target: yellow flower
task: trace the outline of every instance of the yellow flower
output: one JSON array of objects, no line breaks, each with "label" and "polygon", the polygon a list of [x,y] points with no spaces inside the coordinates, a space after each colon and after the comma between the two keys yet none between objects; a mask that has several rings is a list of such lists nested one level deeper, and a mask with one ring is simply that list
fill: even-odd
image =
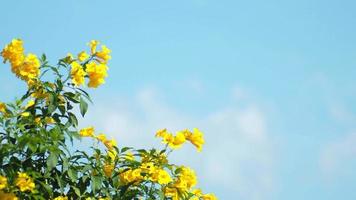
[{"label": "yellow flower", "polygon": [[168,135],[167,129],[162,129],[157,131],[155,136],[158,137],[164,137],[167,133]]},{"label": "yellow flower", "polygon": [[92,40],[89,42],[90,50],[91,48],[91,53],[92,55],[96,53],[96,49],[98,44],[99,46],[100,42],[96,40]]},{"label": "yellow flower", "polygon": [[54,200],[68,200],[68,197],[63,196],[59,196],[53,199]]},{"label": "yellow flower", "polygon": [[7,178],[3,176],[0,175],[0,190],[5,189],[3,188],[7,187]]},{"label": "yellow flower", "polygon": [[174,136],[165,129],[164,129],[157,131],[156,136],[156,137],[160,137],[163,138],[163,141],[161,141],[165,144],[168,144],[169,147],[173,149],[175,149],[179,148],[183,145],[186,140],[184,133],[180,131],[181,132],[177,132],[176,136]]},{"label": "yellow flower", "polygon": [[22,192],[27,191],[31,191],[32,193],[33,189],[34,191],[35,185],[33,181],[32,178],[25,173],[18,172],[18,176],[16,180],[16,186],[19,187],[20,191]]},{"label": "yellow flower", "polygon": [[28,81],[30,80],[38,77],[40,73],[39,66],[40,68],[40,62],[37,57],[37,56],[31,53],[26,56],[23,64],[20,69],[19,74],[21,79]]},{"label": "yellow flower", "polygon": [[94,137],[94,127],[90,126],[91,127],[84,128],[80,130],[79,134],[83,137]]},{"label": "yellow flower", "polygon": [[109,59],[110,61],[111,57],[110,55],[111,51],[110,49],[109,49],[104,45],[101,46],[102,50],[97,52],[96,53],[95,55],[100,59],[99,60],[100,63],[104,63],[104,64],[108,62]]},{"label": "yellow flower", "polygon": [[175,188],[167,187],[165,188],[164,189],[164,193],[165,197],[169,197],[173,199],[171,200],[179,200],[179,194],[177,189]]},{"label": "yellow flower", "polygon": [[143,162],[140,168],[144,171],[143,172],[150,174],[154,173],[156,169],[153,162],[145,162],[144,164]]},{"label": "yellow flower", "polygon": [[179,173],[178,178],[175,182],[174,185],[175,187],[182,191],[187,191],[193,187],[197,184],[197,179],[194,171],[191,169],[187,167],[182,166]]},{"label": "yellow flower", "polygon": [[160,185],[161,183],[161,185],[170,183],[172,180],[170,174],[166,171],[162,169],[157,169],[152,176],[152,178],[155,182],[156,180]]},{"label": "yellow flower", "polygon": [[103,143],[106,141],[106,136],[104,134],[100,134],[94,137],[96,138],[96,139]]},{"label": "yellow flower", "polygon": [[8,45],[7,44],[3,50],[2,49],[1,55],[4,59],[4,62],[9,61],[12,67],[12,69],[13,73],[17,74],[18,73],[18,69],[17,67],[21,65],[23,62],[24,58],[24,54],[23,41],[19,39],[13,39]]},{"label": "yellow flower", "polygon": [[84,84],[84,78],[86,74],[86,73],[83,69],[83,68],[80,64],[76,62],[72,62],[71,65],[72,66],[71,70],[72,82],[77,86]]},{"label": "yellow flower", "polygon": [[25,110],[26,109],[33,106],[34,104],[35,106],[35,101],[33,100],[29,100],[31,101],[28,101],[27,105],[25,106]]},{"label": "yellow flower", "polygon": [[105,165],[104,163],[103,169],[105,176],[109,178],[110,176],[111,178],[111,175],[114,169],[114,164],[110,163],[106,163]]},{"label": "yellow flower", "polygon": [[30,112],[24,112],[20,114],[22,115],[20,116],[25,117],[29,117],[30,116]]},{"label": "yellow flower", "polygon": [[201,196],[202,200],[217,200],[217,197],[213,194],[209,193],[211,194],[205,194]]},{"label": "yellow flower", "polygon": [[19,200],[16,196],[15,194],[9,193],[5,193],[1,191],[0,192],[0,199],[3,200]]},{"label": "yellow flower", "polygon": [[[47,117],[46,116],[45,121],[47,124],[53,124],[57,122],[51,117]],[[35,118],[35,120],[36,120],[36,119]]]},{"label": "yellow flower", "polygon": [[2,102],[0,102],[0,111],[1,113],[5,113],[6,111],[6,104]]},{"label": "yellow flower", "polygon": [[117,144],[116,140],[112,139],[113,140],[106,140],[105,139],[104,144],[108,149],[112,150],[110,149],[114,149],[112,148],[117,146]]},{"label": "yellow flower", "polygon": [[89,56],[85,51],[83,51],[79,53],[78,56],[78,60],[82,62],[90,57]]},{"label": "yellow flower", "polygon": [[119,175],[120,181],[124,184],[135,182],[137,182],[143,180],[143,176],[141,174],[142,170],[140,169],[130,169],[128,170],[123,172]]},{"label": "yellow flower", "polygon": [[96,88],[100,85],[106,82],[105,81],[104,79],[107,77],[107,72],[108,68],[107,65],[103,64],[98,64],[94,62],[91,62],[86,65],[86,71],[89,77],[89,81],[88,86],[91,87]]},{"label": "yellow flower", "polygon": [[197,149],[197,150],[199,153],[202,149],[202,147],[205,142],[204,137],[203,139],[203,134],[198,128],[194,128],[193,131],[193,133],[189,132],[184,132],[185,134],[186,139],[190,141]]}]

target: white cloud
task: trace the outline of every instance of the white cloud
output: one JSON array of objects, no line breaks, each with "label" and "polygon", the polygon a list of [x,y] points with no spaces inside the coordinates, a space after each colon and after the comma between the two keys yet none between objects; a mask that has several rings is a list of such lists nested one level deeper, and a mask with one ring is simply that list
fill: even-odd
[{"label": "white cloud", "polygon": [[97,102],[90,112],[84,124],[93,123],[99,129],[117,139],[119,144],[140,147],[149,147],[159,145],[158,140],[154,138],[155,131],[161,128],[167,128],[173,131],[189,128],[198,127],[205,132],[206,143],[202,153],[191,153],[195,150],[187,145],[180,150],[174,153],[172,157],[173,161],[191,166],[195,168],[201,180],[201,186],[228,192],[227,196],[231,198],[239,196],[245,199],[258,200],[267,199],[273,190],[273,146],[269,137],[264,113],[258,105],[246,102],[244,107],[233,105],[227,106],[216,111],[210,110],[207,116],[199,116],[181,112],[176,108],[167,104],[164,99],[164,95],[154,88],[146,88],[137,92],[136,96],[132,98],[117,97],[106,102]]}]

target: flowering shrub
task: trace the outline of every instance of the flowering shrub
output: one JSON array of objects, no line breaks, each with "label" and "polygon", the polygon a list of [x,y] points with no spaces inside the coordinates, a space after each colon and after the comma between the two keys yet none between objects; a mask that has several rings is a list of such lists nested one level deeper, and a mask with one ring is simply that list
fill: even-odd
[{"label": "flowering shrub", "polygon": [[[128,147],[119,147],[114,139],[107,138],[104,134],[97,134],[93,126],[78,130],[78,122],[76,114],[73,110],[78,107],[82,116],[86,114],[90,97],[84,89],[85,85],[95,89],[105,82],[108,68],[107,63],[111,58],[109,49],[104,45],[98,50],[99,42],[94,40],[89,43],[90,52],[82,51],[75,57],[70,54],[59,60],[56,65],[50,65],[43,54],[40,58],[33,54],[25,54],[22,40],[14,39],[11,43],[5,46],[1,53],[5,63],[9,63],[13,73],[27,84],[28,90],[20,99],[10,103],[0,103],[0,200],[32,199],[39,200],[66,200],[70,199],[99,200],[118,199],[122,200],[141,199],[172,199],[211,200],[218,199],[212,194],[205,194],[196,188],[197,181],[195,173],[191,168],[170,163],[167,158],[168,154],[173,150],[179,148],[185,143],[189,142],[201,152],[204,141],[202,132],[198,129],[178,131],[175,135],[164,129],[157,131],[156,136],[162,139],[163,149],[135,149]],[[91,147],[91,151],[85,151],[74,148],[73,141],[87,136],[99,144]]]}]

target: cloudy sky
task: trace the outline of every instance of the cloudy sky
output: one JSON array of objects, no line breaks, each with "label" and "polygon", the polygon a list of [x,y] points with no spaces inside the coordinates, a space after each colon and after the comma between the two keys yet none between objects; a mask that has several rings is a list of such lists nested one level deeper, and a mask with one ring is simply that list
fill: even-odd
[{"label": "cloudy sky", "polygon": [[[199,184],[204,190],[213,192],[223,200],[297,200],[301,199],[312,200],[356,199],[356,65],[356,2],[344,0],[335,1],[329,0],[270,1],[260,0],[245,1],[233,0],[202,0],[100,1],[87,0],[65,1],[14,0],[0,3],[0,45],[3,46],[13,38],[23,38],[27,51],[39,54],[45,52],[53,62],[69,52],[76,53],[84,49],[87,42],[96,38],[113,50],[107,83],[98,90],[90,90],[95,103],[91,106],[87,119],[82,120],[82,125],[94,125],[98,129],[116,138],[120,146],[150,147],[159,145],[153,136],[156,129],[165,128],[175,131],[185,128],[198,127],[205,132],[206,142],[202,153],[197,153],[188,145],[173,154],[172,158],[175,162],[192,166],[199,176]],[[0,66],[0,100],[11,101],[25,90],[25,85],[12,76],[8,64]]]}]

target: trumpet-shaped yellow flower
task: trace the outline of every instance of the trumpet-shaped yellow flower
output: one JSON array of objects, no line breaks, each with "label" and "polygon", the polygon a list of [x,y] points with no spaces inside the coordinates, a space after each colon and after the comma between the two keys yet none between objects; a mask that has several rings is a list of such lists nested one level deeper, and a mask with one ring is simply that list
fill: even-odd
[{"label": "trumpet-shaped yellow flower", "polygon": [[33,182],[32,178],[25,173],[18,172],[18,176],[16,180],[16,186],[19,187],[20,191],[22,192],[27,191],[31,191],[31,192],[33,191],[35,187],[35,183]]},{"label": "trumpet-shaped yellow flower", "polygon": [[95,54],[98,59],[99,57],[99,62],[101,63],[105,63],[104,64],[108,62],[109,59],[110,61],[111,57],[110,55],[111,51],[111,50],[104,45],[102,45],[101,48],[102,50],[95,53],[97,54]]},{"label": "trumpet-shaped yellow flower", "polygon": [[180,168],[180,172],[179,173],[178,178],[173,185],[181,191],[187,191],[189,190],[197,184],[197,179],[195,173],[192,169],[183,166],[183,167]]},{"label": "trumpet-shaped yellow flower", "polygon": [[170,183],[172,180],[172,179],[169,173],[166,171],[162,169],[157,169],[152,175],[152,177],[151,175],[153,181],[157,181],[161,185]]},{"label": "trumpet-shaped yellow flower", "polygon": [[3,200],[19,200],[17,196],[16,198],[16,195],[12,193],[6,193],[2,191],[0,191],[0,199]]},{"label": "trumpet-shaped yellow flower", "polygon": [[0,174],[0,190],[5,189],[3,188],[7,187],[7,178],[5,176],[1,176]]},{"label": "trumpet-shaped yellow flower", "polygon": [[104,145],[110,150],[114,149],[112,148],[115,147],[117,146],[117,144],[116,140],[112,139],[110,140],[106,140],[104,141]]},{"label": "trumpet-shaped yellow flower", "polygon": [[184,134],[187,140],[188,140],[196,147],[198,152],[200,152],[202,149],[202,147],[205,142],[203,135],[203,134],[198,128],[194,128],[193,131],[193,133],[189,131],[184,130]]},{"label": "trumpet-shaped yellow flower", "polygon": [[96,52],[97,45],[101,44],[100,43],[100,42],[96,40],[92,40],[89,42],[90,50],[91,48],[91,53],[93,56]]},{"label": "trumpet-shaped yellow flower", "polygon": [[209,194],[205,194],[201,196],[201,199],[204,200],[217,200],[217,198],[214,194],[210,193]]},{"label": "trumpet-shaped yellow flower", "polygon": [[109,163],[105,163],[103,167],[103,170],[106,177],[111,177],[113,171],[115,166],[114,165],[113,163],[107,162]]},{"label": "trumpet-shaped yellow flower", "polygon": [[93,88],[97,88],[100,85],[105,83],[105,79],[107,76],[107,72],[108,68],[107,65],[103,64],[98,64],[94,62],[91,62],[86,65],[86,71],[89,77],[89,81],[88,86]]},{"label": "trumpet-shaped yellow flower", "polygon": [[29,117],[30,116],[30,112],[24,112],[20,114],[22,115],[20,116],[25,117]]},{"label": "trumpet-shaped yellow flower", "polygon": [[164,189],[164,193],[165,197],[169,197],[173,199],[171,200],[179,200],[179,193],[177,189],[172,187],[167,187],[165,188]]},{"label": "trumpet-shaped yellow flower", "polygon": [[94,127],[90,126],[91,127],[84,128],[80,130],[79,134],[83,137],[94,137]]},{"label": "trumpet-shaped yellow flower", "polygon": [[85,51],[83,51],[79,53],[78,56],[78,60],[82,62],[85,60],[86,60],[90,57],[89,56]]},{"label": "trumpet-shaped yellow flower", "polygon": [[106,141],[106,137],[105,134],[100,134],[94,137],[96,138],[96,139],[103,143]]},{"label": "trumpet-shaped yellow flower", "polygon": [[156,136],[156,137],[160,137],[164,140],[162,141],[164,144],[168,144],[169,147],[173,149],[175,149],[179,148],[183,145],[186,140],[185,136],[183,132],[177,132],[177,134],[175,136],[170,133],[165,129],[164,129],[157,131]]},{"label": "trumpet-shaped yellow flower", "polygon": [[68,200],[68,197],[64,196],[59,196],[53,199],[54,200]]},{"label": "trumpet-shaped yellow flower", "polygon": [[25,109],[29,108],[35,105],[35,101],[34,100],[30,100],[29,102],[28,100],[27,106],[26,104]]},{"label": "trumpet-shaped yellow flower", "polygon": [[21,66],[21,67],[18,74],[23,80],[28,81],[30,80],[38,77],[40,73],[40,68],[39,70],[40,65],[40,61],[38,59],[36,55],[30,53],[25,57],[24,62]]},{"label": "trumpet-shaped yellow flower", "polygon": [[6,104],[2,102],[0,102],[0,111],[1,113],[5,113],[6,111]]},{"label": "trumpet-shaped yellow flower", "polygon": [[72,81],[76,86],[83,85],[85,80],[84,78],[86,74],[86,73],[83,69],[83,68],[80,64],[76,62],[72,62],[71,64],[72,68],[71,69],[71,73]]},{"label": "trumpet-shaped yellow flower", "polygon": [[4,62],[9,61],[12,67],[12,69],[13,73],[18,74],[18,66],[19,66],[23,63],[24,59],[24,54],[23,41],[19,39],[13,39],[8,45],[7,44],[3,50],[2,49],[1,55],[4,59]]},{"label": "trumpet-shaped yellow flower", "polygon": [[130,169],[121,173],[119,176],[120,180],[123,184],[126,184],[134,182],[138,182],[142,180],[143,180],[143,176],[141,174],[142,170],[138,168],[139,169]]}]

